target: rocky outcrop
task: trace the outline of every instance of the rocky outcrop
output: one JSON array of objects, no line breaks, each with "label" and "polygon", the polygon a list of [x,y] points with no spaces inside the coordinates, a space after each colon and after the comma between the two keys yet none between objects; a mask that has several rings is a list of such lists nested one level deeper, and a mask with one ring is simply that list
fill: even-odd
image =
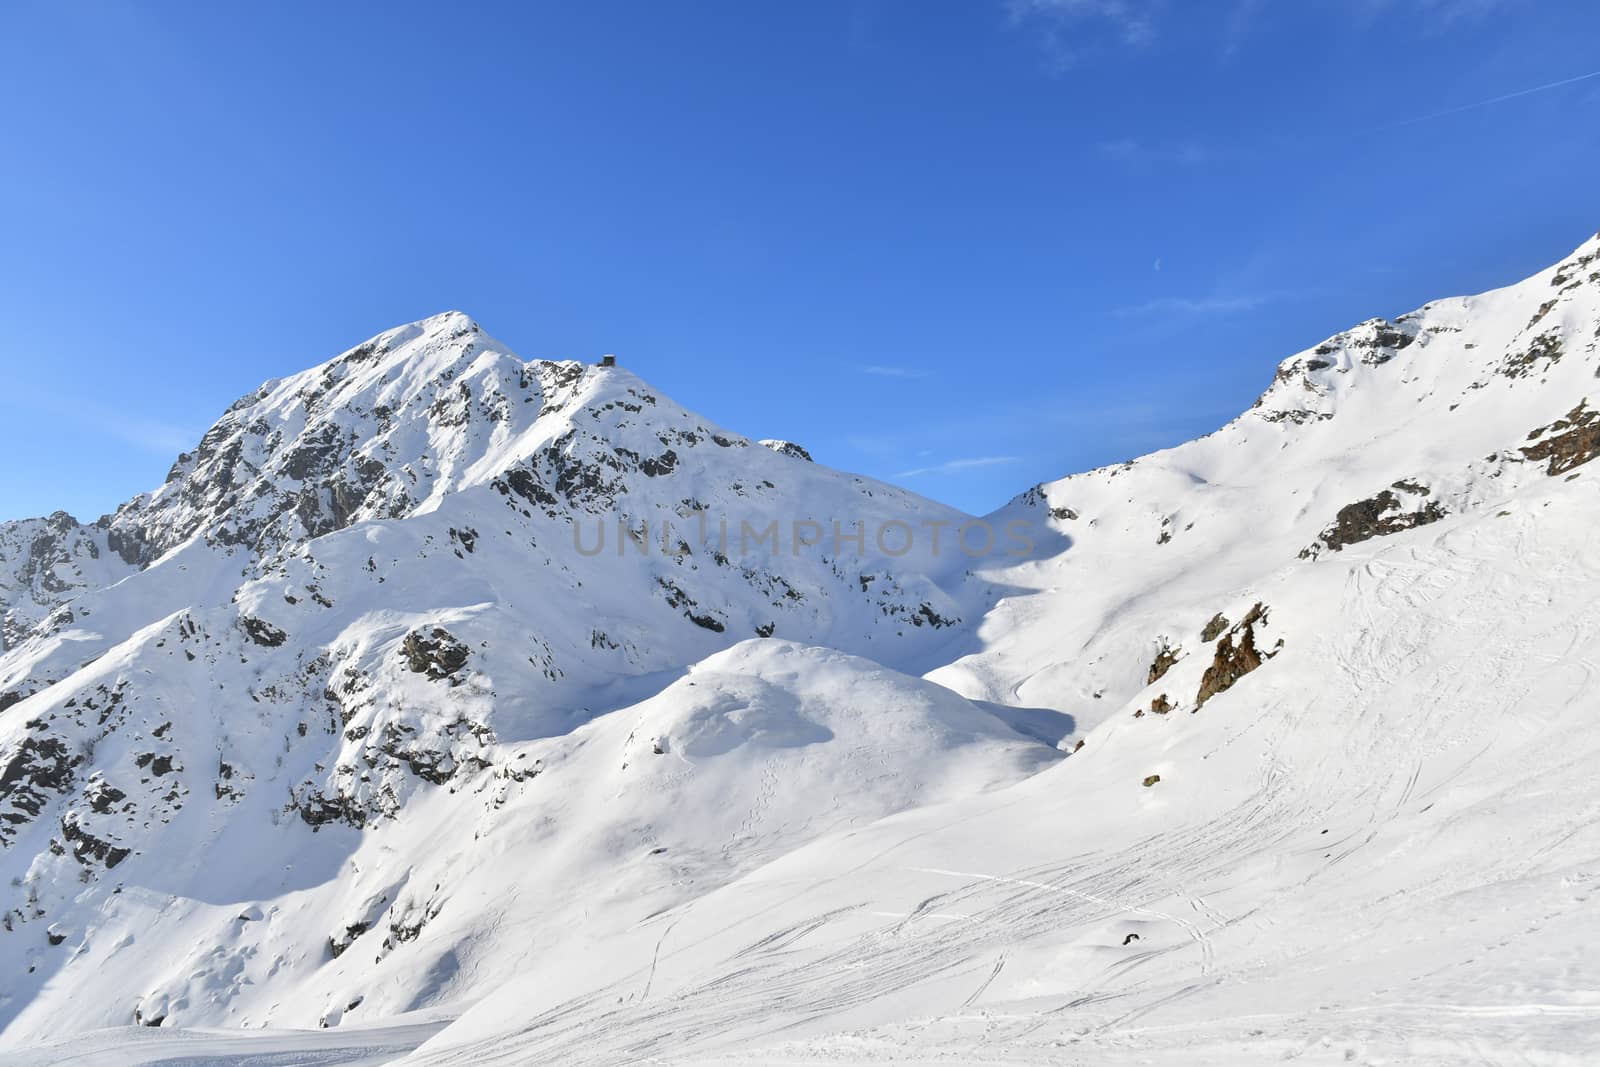
[{"label": "rocky outcrop", "polygon": [[1197,711],[1212,697],[1231,688],[1242,678],[1256,670],[1268,659],[1275,655],[1276,651],[1262,653],[1256,645],[1256,626],[1267,626],[1268,609],[1258,601],[1238,623],[1229,629],[1218,641],[1211,664],[1202,675],[1194,706]]},{"label": "rocky outcrop", "polygon": [[769,439],[758,442],[763,446],[779,454],[808,462],[813,462],[812,456],[805,448],[798,444],[790,441],[775,439]]},{"label": "rocky outcrop", "polygon": [[61,819],[60,826],[63,837],[72,849],[74,857],[79,863],[87,867],[94,863],[103,864],[107,870],[114,868],[133,853],[131,849],[96,835],[86,828],[82,820],[76,812],[70,812]]},{"label": "rocky outcrop", "polygon": [[[83,526],[63,510],[44,518],[0,522],[0,652],[17,645],[52,615],[83,592],[118,579],[130,571],[111,551],[102,525]],[[68,613],[62,621],[72,620]]]},{"label": "rocky outcrop", "polygon": [[453,685],[460,680],[455,677],[468,661],[470,650],[442,627],[434,627],[430,630],[415,630],[408,634],[402,644],[402,653],[410,670],[425,675],[432,680],[451,680]]},{"label": "rocky outcrop", "polygon": [[1165,675],[1180,659],[1182,652],[1181,648],[1172,647],[1163,641],[1147,672],[1146,681],[1147,686],[1153,684]]},{"label": "rocky outcrop", "polygon": [[1333,522],[1321,532],[1317,540],[1300,553],[1300,559],[1313,559],[1325,551],[1337,552],[1350,545],[1430,524],[1446,517],[1447,511],[1439,502],[1428,498],[1430,489],[1413,481],[1401,480],[1373,496],[1345,506],[1337,512]]},{"label": "rocky outcrop", "polygon": [[1538,336],[1521,351],[1508,355],[1500,368],[1500,373],[1509,378],[1525,378],[1546,371],[1561,359],[1564,353],[1560,332],[1549,331]]},{"label": "rocky outcrop", "polygon": [[251,616],[241,616],[240,624],[246,635],[252,642],[262,647],[273,648],[283,645],[288,637],[286,632],[261,619]]},{"label": "rocky outcrop", "polygon": [[1527,437],[1537,443],[1519,448],[1521,453],[1528,460],[1547,463],[1547,473],[1552,476],[1564,474],[1600,455],[1600,411],[1588,409],[1586,397],[1563,418],[1547,426],[1534,429]]},{"label": "rocky outcrop", "polygon": [[21,827],[38,817],[53,797],[66,794],[73,788],[76,769],[83,761],[82,756],[72,751],[65,741],[42,731],[43,723],[36,723],[36,732],[26,737],[0,760],[0,844],[10,845]]}]

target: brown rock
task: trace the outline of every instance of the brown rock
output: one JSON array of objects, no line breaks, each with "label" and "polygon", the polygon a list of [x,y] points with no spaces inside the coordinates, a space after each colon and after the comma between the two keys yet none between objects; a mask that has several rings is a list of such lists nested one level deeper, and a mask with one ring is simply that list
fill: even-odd
[{"label": "brown rock", "polygon": [[1174,648],[1163,643],[1148,671],[1146,685],[1153,684],[1166,674],[1181,656],[1181,648]]},{"label": "brown rock", "polygon": [[1196,698],[1196,711],[1213,696],[1230,688],[1241,678],[1260,667],[1266,658],[1256,647],[1254,628],[1256,624],[1266,625],[1267,608],[1259,601],[1236,626],[1232,628],[1218,641],[1213,661],[1204,673]]},{"label": "brown rock", "polygon": [[1552,476],[1562,474],[1593,459],[1600,454],[1600,412],[1588,408],[1586,398],[1562,419],[1529,433],[1532,440],[1548,433],[1552,435],[1520,450],[1527,459],[1539,462],[1548,461],[1547,473]]}]

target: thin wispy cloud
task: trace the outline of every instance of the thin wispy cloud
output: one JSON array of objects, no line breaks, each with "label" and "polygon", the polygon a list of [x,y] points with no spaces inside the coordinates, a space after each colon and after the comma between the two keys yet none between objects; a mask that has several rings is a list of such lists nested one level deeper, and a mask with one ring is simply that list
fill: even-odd
[{"label": "thin wispy cloud", "polygon": [[180,452],[194,447],[200,436],[196,432],[174,425],[149,420],[134,418],[113,417],[95,420],[101,428],[113,436],[133,446],[163,455],[175,457]]},{"label": "thin wispy cloud", "polygon": [[1525,0],[1351,0],[1349,6],[1355,10],[1357,15],[1367,21],[1398,11],[1419,14],[1432,20],[1435,28],[1446,28],[1458,22],[1481,18],[1521,5]]},{"label": "thin wispy cloud", "polygon": [[895,478],[911,478],[934,474],[950,474],[1018,462],[1019,456],[986,456],[954,459],[939,464],[917,468],[896,473]]},{"label": "thin wispy cloud", "polygon": [[1137,317],[1149,315],[1211,315],[1239,313],[1256,309],[1270,302],[1274,297],[1263,294],[1213,296],[1199,298],[1171,297],[1159,298],[1115,309],[1112,313],[1118,317]]},{"label": "thin wispy cloud", "polygon": [[1263,7],[1267,0],[1236,0],[1222,22],[1222,41],[1221,58],[1225,61],[1233,59],[1241,50],[1245,42],[1253,30]]},{"label": "thin wispy cloud", "polygon": [[198,431],[171,423],[121,413],[109,407],[81,398],[73,398],[70,402],[37,389],[28,389],[25,402],[19,394],[3,398],[6,406],[27,408],[33,411],[43,411],[87,434],[101,436],[141,450],[175,458],[179,452],[193,447],[200,437]]},{"label": "thin wispy cloud", "polygon": [[1182,166],[1197,166],[1216,161],[1223,156],[1217,148],[1194,141],[1170,142],[1150,142],[1136,138],[1126,137],[1101,142],[1095,146],[1095,153],[1106,159],[1125,164],[1141,166],[1175,165]]},{"label": "thin wispy cloud", "polygon": [[1083,56],[1101,48],[1107,43],[1133,48],[1149,45],[1156,37],[1157,19],[1165,0],[1009,0],[1008,8],[1013,25],[1035,29],[1052,66],[1060,72],[1070,68]]},{"label": "thin wispy cloud", "polygon": [[894,365],[874,364],[869,364],[856,368],[862,373],[878,377],[907,379],[924,377],[927,373],[920,369]]},{"label": "thin wispy cloud", "polygon": [[1486,107],[1516,99],[1599,78],[1600,70],[1508,93],[1376,127],[1374,132],[1397,129]]},{"label": "thin wispy cloud", "polygon": [[1060,24],[1096,26],[1113,31],[1125,44],[1136,45],[1147,43],[1154,37],[1157,10],[1164,5],[1159,0],[1010,0],[1011,15],[1015,20],[1038,19],[1053,20]]},{"label": "thin wispy cloud", "polygon": [[[1002,0],[1013,25],[1037,31],[1040,42],[1058,73],[1110,45],[1126,48],[1144,48],[1166,36],[1175,40],[1196,33],[1193,24],[1174,34],[1164,24],[1173,12],[1187,14],[1196,8],[1176,6],[1168,0]],[[1318,6],[1333,19],[1368,29],[1396,15],[1420,21],[1423,34],[1448,32],[1463,23],[1479,21],[1525,5],[1528,0],[1327,0]],[[1258,25],[1276,9],[1292,7],[1284,0],[1233,0],[1228,6],[1205,17],[1218,42],[1220,60],[1229,61],[1240,53]]]}]

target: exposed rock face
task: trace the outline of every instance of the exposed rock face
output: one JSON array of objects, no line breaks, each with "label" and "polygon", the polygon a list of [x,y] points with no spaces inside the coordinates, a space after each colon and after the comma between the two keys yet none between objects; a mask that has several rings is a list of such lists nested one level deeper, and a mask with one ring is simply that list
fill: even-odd
[{"label": "exposed rock face", "polygon": [[62,739],[41,731],[29,736],[0,759],[0,844],[9,844],[21,825],[37,818],[52,798],[71,792],[75,781],[75,769],[82,764],[82,756],[72,752]]},{"label": "exposed rock face", "polygon": [[1163,642],[1147,672],[1146,685],[1153,684],[1166,674],[1179,660],[1182,652],[1181,648],[1172,647]]},{"label": "exposed rock face", "polygon": [[1385,366],[1418,341],[1421,328],[1411,315],[1398,320],[1372,319],[1331,338],[1310,351],[1280,364],[1271,387],[1256,400],[1252,415],[1269,423],[1300,426],[1331,420],[1335,415],[1335,396],[1342,376],[1377,373],[1380,379],[1391,377],[1393,369]]},{"label": "exposed rock face", "polygon": [[1520,447],[1521,454],[1529,460],[1548,463],[1547,473],[1553,476],[1563,474],[1593,459],[1600,454],[1600,411],[1588,409],[1586,397],[1563,418],[1547,426],[1536,429],[1528,435],[1536,444]]},{"label": "exposed rock face", "polygon": [[1275,654],[1271,652],[1264,654],[1256,647],[1255,626],[1267,626],[1267,608],[1258,601],[1249,612],[1218,641],[1212,663],[1203,674],[1196,697],[1196,711],[1212,697],[1229,689],[1243,677],[1259,668],[1265,660]]},{"label": "exposed rock face", "polygon": [[280,647],[289,637],[284,631],[261,619],[246,615],[240,621],[243,629],[253,643],[268,648]]},{"label": "exposed rock face", "polygon": [[[1536,337],[1521,351],[1508,355],[1499,372],[1510,378],[1525,378],[1545,371],[1561,359],[1564,353],[1560,335],[1557,331],[1550,331]],[[1543,315],[1535,318],[1536,323]]]},{"label": "exposed rock face", "polygon": [[1413,481],[1402,480],[1372,497],[1357,501],[1340,509],[1335,518],[1314,543],[1299,554],[1302,559],[1314,558],[1324,551],[1340,551],[1343,547],[1436,522],[1445,517],[1447,511],[1438,501],[1427,499],[1430,489]]},{"label": "exposed rock face", "polygon": [[1209,643],[1217,639],[1229,626],[1230,622],[1220,611],[1206,624],[1201,633],[1201,642]]},{"label": "exposed rock face", "polygon": [[[392,519],[410,514],[430,496],[457,483],[489,439],[476,428],[519,429],[570,404],[589,370],[576,363],[519,360],[485,336],[467,316],[450,313],[378,336],[309,374],[267,383],[232,406],[191,452],[180,455],[160,490],[131,500],[106,521],[108,547],[129,563],[142,566],[199,532],[214,545],[240,547],[267,556],[366,519]],[[557,446],[552,461],[566,455],[579,482],[587,477],[588,462]]]},{"label": "exposed rock face", "polygon": [[415,630],[408,634],[402,645],[402,651],[410,670],[436,680],[451,679],[467,662],[471,651],[442,627],[433,627],[430,631]]},{"label": "exposed rock face", "polygon": [[59,510],[46,518],[0,522],[0,652],[17,644],[56,610],[87,589],[99,587],[132,572],[110,549],[105,522],[85,527],[65,512]]},{"label": "exposed rock face", "polygon": [[74,857],[80,864],[87,866],[92,862],[99,862],[108,870],[116,867],[132,853],[131,849],[97,836],[85,828],[82,819],[75,813],[70,813],[61,820],[62,835],[72,848]]},{"label": "exposed rock face", "polygon": [[809,462],[813,462],[812,456],[805,448],[794,442],[776,439],[760,440],[759,444],[779,454]]}]

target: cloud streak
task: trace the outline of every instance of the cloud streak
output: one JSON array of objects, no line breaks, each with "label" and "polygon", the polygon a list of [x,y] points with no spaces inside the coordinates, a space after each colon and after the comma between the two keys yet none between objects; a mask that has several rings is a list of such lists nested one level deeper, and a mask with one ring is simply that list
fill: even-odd
[{"label": "cloud streak", "polygon": [[193,447],[201,435],[194,430],[170,423],[121,413],[106,405],[84,398],[75,398],[70,401],[35,388],[28,388],[26,402],[21,402],[17,395],[0,399],[4,406],[45,412],[58,419],[72,424],[81,432],[113,439],[135,448],[173,458],[180,452]]},{"label": "cloud streak", "polygon": [[1020,457],[1012,456],[986,456],[954,459],[935,465],[899,472],[892,477],[899,478],[911,478],[934,474],[950,474],[1017,462]]},{"label": "cloud streak", "polygon": [[925,371],[918,369],[892,365],[868,364],[857,368],[862,373],[879,377],[905,379],[920,378],[926,375]]},{"label": "cloud streak", "polygon": [[1107,36],[1122,47],[1135,48],[1151,45],[1156,36],[1157,16],[1166,0],[1009,0],[1008,8],[1012,25],[1034,27],[1040,32],[1040,41],[1052,67],[1059,73],[1071,67],[1084,55],[1103,45]]},{"label": "cloud streak", "polygon": [[[1168,0],[1002,0],[1013,25],[1035,28],[1053,65],[1061,72],[1109,43],[1130,49],[1152,46],[1163,35],[1168,14],[1174,10],[1185,15],[1202,5],[1177,5]],[[1525,0],[1329,0],[1316,6],[1333,19],[1368,29],[1390,16],[1403,15],[1422,22],[1422,33],[1446,33],[1459,24],[1484,20],[1521,4]],[[1290,7],[1279,0],[1233,0],[1225,9],[1207,12],[1201,32],[1213,31],[1220,44],[1220,58],[1228,61],[1238,54],[1258,23],[1276,9]],[[1192,24],[1174,37],[1193,35],[1195,28]]]},{"label": "cloud streak", "polygon": [[1238,313],[1253,310],[1266,304],[1273,298],[1265,295],[1239,295],[1196,298],[1170,297],[1156,299],[1114,310],[1113,314],[1118,317],[1136,317],[1148,315],[1209,315]]},{"label": "cloud streak", "polygon": [[1156,0],[1011,0],[1010,8],[1013,19],[1021,21],[1031,18],[1052,20],[1059,24],[1098,24],[1112,29],[1126,45],[1147,44],[1155,35],[1156,8],[1162,5]]},{"label": "cloud streak", "polygon": [[1428,114],[1395,122],[1375,128],[1375,132],[1397,129],[1442,118],[1579,83],[1600,77],[1600,70],[1508,93]]},{"label": "cloud streak", "polygon": [[1221,155],[1216,149],[1191,141],[1164,143],[1153,143],[1127,137],[1101,142],[1095,146],[1096,153],[1104,158],[1123,164],[1143,166],[1167,165],[1198,166],[1217,161]]}]

